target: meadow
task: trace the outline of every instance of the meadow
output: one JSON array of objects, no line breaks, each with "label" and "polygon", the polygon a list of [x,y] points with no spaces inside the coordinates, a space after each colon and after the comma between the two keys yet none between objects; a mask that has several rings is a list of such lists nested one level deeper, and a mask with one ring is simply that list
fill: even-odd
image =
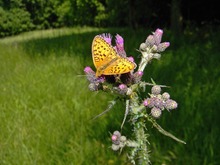
[{"label": "meadow", "polygon": [[[118,103],[110,112],[94,120],[90,120],[106,109],[108,102],[114,97],[102,92],[89,92],[87,81],[83,71],[85,66],[93,66],[91,55],[91,44],[95,35],[105,32],[109,32],[114,35],[118,33],[124,37],[126,53],[134,57],[137,62],[140,58],[140,54],[137,50],[139,46],[154,29],[140,29],[135,30],[114,28],[102,29],[85,27],[81,28],[60,29],[28,32],[16,36],[0,39],[0,165],[12,165],[57,164],[62,165],[66,164],[79,165],[129,164],[126,158],[126,149],[120,154],[114,152],[110,149],[111,143],[110,133],[120,128],[124,113],[124,104]],[[178,143],[159,133],[152,126],[147,127],[151,135],[148,140],[150,141],[151,157],[152,164],[159,165],[218,165],[220,161],[219,139],[220,133],[219,111],[220,105],[220,59],[219,52],[220,34],[218,30],[212,28],[200,30],[187,30],[178,39],[174,39],[171,31],[164,29],[163,41],[171,41],[171,45],[163,54],[159,61],[155,60],[147,66],[143,79],[149,83],[151,77],[159,84],[172,86],[164,90],[169,92],[172,98],[178,102],[178,109],[171,112],[164,113],[158,121],[162,127],[187,143],[186,145]],[[125,122],[124,131],[129,134],[129,124]]]}]

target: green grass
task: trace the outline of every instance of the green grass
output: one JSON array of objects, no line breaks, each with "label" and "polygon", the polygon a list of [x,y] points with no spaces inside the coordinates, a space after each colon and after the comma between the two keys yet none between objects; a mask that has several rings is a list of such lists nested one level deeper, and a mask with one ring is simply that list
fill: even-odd
[{"label": "green grass", "polygon": [[[112,97],[100,92],[89,92],[88,83],[83,75],[83,68],[88,65],[93,66],[91,56],[91,43],[94,35],[104,32],[119,33],[124,37],[126,50],[135,57],[137,62],[140,54],[135,50],[150,32],[142,29],[134,31],[127,29],[104,29],[82,28],[74,28],[72,29],[63,29],[31,32],[0,40],[0,164],[6,165],[35,164],[80,164],[84,165],[109,164],[127,164],[125,152],[119,155],[109,149],[111,143],[109,133],[119,128],[123,118],[124,108],[122,104],[118,104],[112,111],[96,120],[90,119],[104,110]],[[150,127],[151,136],[149,137],[151,153],[151,160],[153,164],[180,165],[217,165],[220,161],[220,152],[218,147],[220,130],[218,119],[220,115],[219,109],[220,85],[220,61],[218,44],[220,36],[219,32],[205,31],[197,35],[193,30],[181,38],[178,42],[179,47],[175,49],[171,46],[160,61],[154,61],[147,67],[144,80],[149,81],[151,77],[158,83],[172,86],[172,89],[164,89],[171,93],[171,97],[179,103],[179,108],[171,113],[165,112],[158,121],[165,129],[187,142],[187,145],[180,144],[162,135]],[[165,31],[163,40],[168,41],[172,38],[172,33]],[[129,133],[129,129],[126,124],[124,132]]]}]

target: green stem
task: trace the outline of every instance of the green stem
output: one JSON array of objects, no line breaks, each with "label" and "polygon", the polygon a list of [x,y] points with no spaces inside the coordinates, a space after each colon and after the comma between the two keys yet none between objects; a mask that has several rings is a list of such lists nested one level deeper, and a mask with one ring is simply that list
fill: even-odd
[{"label": "green stem", "polygon": [[137,161],[139,165],[148,165],[150,164],[148,147],[148,143],[147,139],[148,135],[144,132],[146,131],[145,126],[145,119],[144,121],[141,114],[142,114],[143,107],[141,106],[139,106],[138,98],[134,93],[134,97],[130,99],[131,107],[131,119],[134,126],[134,134],[136,138],[136,143],[137,141],[138,146],[134,148],[131,152],[131,156],[130,158],[134,165],[135,164],[136,164],[134,159],[135,159],[139,160]]}]

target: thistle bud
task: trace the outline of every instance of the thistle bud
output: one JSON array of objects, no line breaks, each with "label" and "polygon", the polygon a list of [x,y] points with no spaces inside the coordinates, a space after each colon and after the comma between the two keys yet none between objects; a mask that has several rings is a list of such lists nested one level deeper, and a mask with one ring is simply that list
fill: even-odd
[{"label": "thistle bud", "polygon": [[155,95],[156,95],[160,94],[161,90],[161,87],[158,85],[154,85],[151,89],[151,93]]},{"label": "thistle bud", "polygon": [[162,112],[159,108],[153,107],[151,110],[151,115],[156,118],[159,118],[161,116]]},{"label": "thistle bud", "polygon": [[178,105],[177,102],[171,99],[168,99],[165,103],[165,108],[168,110],[176,109]]},{"label": "thistle bud", "polygon": [[98,89],[98,85],[97,85],[94,83],[90,83],[88,87],[89,89],[89,90],[93,91],[97,91]]},{"label": "thistle bud", "polygon": [[142,71],[138,71],[134,73],[133,76],[134,82],[136,83],[140,82],[143,75],[143,72]]},{"label": "thistle bud", "polygon": [[154,53],[153,55],[153,59],[154,58],[159,60],[161,58],[161,54],[157,53]]},{"label": "thistle bud", "polygon": [[143,101],[143,105],[147,107],[150,103],[150,99],[148,98]]},{"label": "thistle bud", "polygon": [[111,147],[113,151],[116,151],[120,149],[120,146],[115,144],[111,144],[113,145]]},{"label": "thistle bud", "polygon": [[146,40],[145,42],[147,46],[151,46],[150,47],[154,45],[155,44],[155,40],[153,35],[149,35]]},{"label": "thistle bud", "polygon": [[163,33],[163,30],[159,29],[156,29],[155,34],[154,32],[154,36],[155,44],[158,45],[161,41]]},{"label": "thistle bud", "polygon": [[166,51],[164,50],[170,46],[170,42],[162,42],[164,43],[160,43],[157,48],[157,52],[161,52]]},{"label": "thistle bud", "polygon": [[125,136],[121,136],[120,139],[120,141],[124,143],[125,141],[126,143],[127,138]]},{"label": "thistle bud", "polygon": [[145,51],[147,48],[147,44],[145,43],[141,43],[140,48],[138,49]]},{"label": "thistle bud", "polygon": [[170,94],[166,92],[165,91],[162,95],[163,100],[165,100],[165,101],[169,99],[170,99]]},{"label": "thistle bud", "polygon": [[126,93],[128,89],[126,85],[124,84],[120,84],[118,87],[118,92],[121,94],[126,94]]}]

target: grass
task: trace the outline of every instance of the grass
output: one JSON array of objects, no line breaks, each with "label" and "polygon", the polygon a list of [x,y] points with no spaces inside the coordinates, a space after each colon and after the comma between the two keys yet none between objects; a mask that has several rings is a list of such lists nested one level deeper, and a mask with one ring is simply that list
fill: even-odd
[{"label": "grass", "polygon": [[[103,111],[112,97],[100,92],[89,92],[88,83],[83,75],[83,68],[88,65],[93,66],[90,52],[92,39],[97,34],[104,32],[119,33],[124,37],[127,51],[134,56],[137,62],[139,53],[135,50],[146,37],[150,31],[138,30],[134,31],[127,29],[104,29],[82,28],[74,28],[72,29],[64,29],[30,32],[0,40],[0,131],[0,164],[10,164],[14,165],[21,164],[80,164],[84,165],[109,164],[127,164],[125,151],[120,156],[109,149],[111,142],[108,134],[119,128],[123,117],[124,109],[123,105],[119,104],[109,113],[94,121],[90,119]],[[179,47],[175,48],[171,46],[164,54],[161,60],[152,62],[147,68],[144,80],[149,81],[151,77],[158,83],[172,86],[172,89],[166,89],[179,104],[179,108],[171,113],[165,112],[158,121],[165,129],[187,142],[186,145],[179,144],[172,140],[163,136],[154,129],[148,129],[151,133],[149,140],[151,144],[151,159],[153,164],[180,165],[190,164],[195,165],[217,165],[220,161],[220,152],[218,148],[220,131],[218,119],[220,105],[218,99],[220,95],[220,61],[218,44],[220,34],[209,30],[197,35],[194,31],[188,31],[178,42]],[[165,31],[163,41],[169,41],[172,36],[169,31]],[[125,126],[125,132],[131,131]]]}]

